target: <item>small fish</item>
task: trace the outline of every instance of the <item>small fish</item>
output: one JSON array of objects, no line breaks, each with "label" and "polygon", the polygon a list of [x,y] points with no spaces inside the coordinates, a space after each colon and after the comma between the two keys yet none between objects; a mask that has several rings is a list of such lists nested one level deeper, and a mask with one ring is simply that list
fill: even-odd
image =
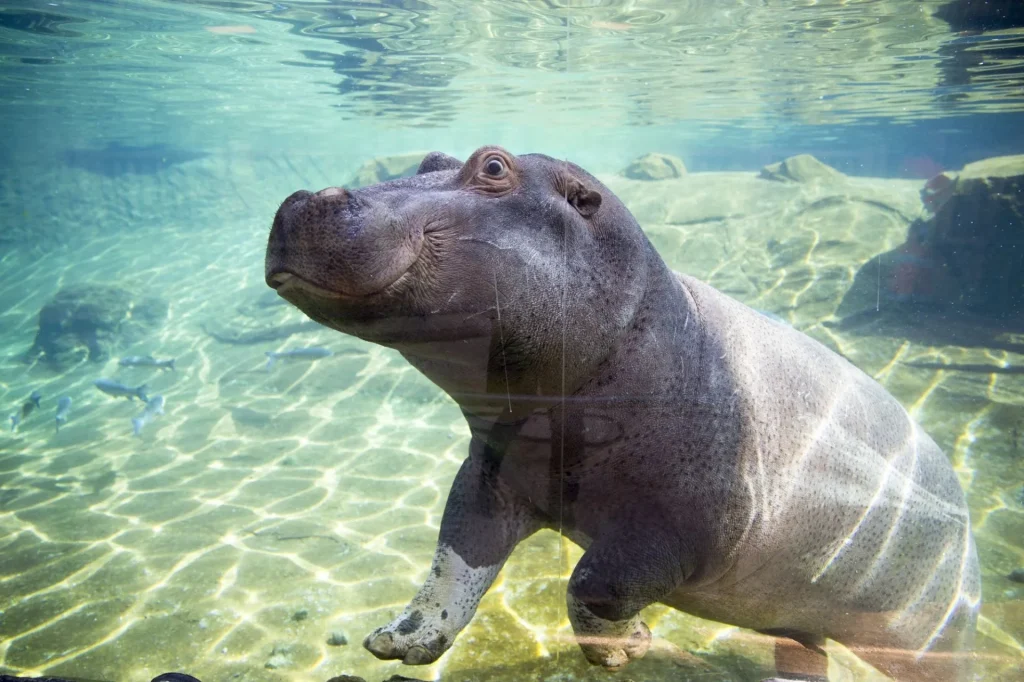
[{"label": "small fish", "polygon": [[148,355],[144,356],[128,356],[120,359],[119,366],[140,367],[154,367],[154,368],[175,370],[175,359],[158,360]]},{"label": "small fish", "polygon": [[71,407],[72,401],[71,397],[65,396],[58,400],[56,416],[56,429],[58,433],[61,425],[67,422],[69,412]]},{"label": "small fish", "polygon": [[144,402],[148,402],[148,398],[145,391],[147,387],[146,384],[133,388],[112,380],[102,378],[94,381],[94,385],[103,392],[114,397],[124,397],[132,401],[137,397]]},{"label": "small fish", "polygon": [[18,413],[14,413],[9,416],[11,423],[11,432],[16,432],[19,425],[21,421],[21,417]]},{"label": "small fish", "polygon": [[164,414],[164,408],[165,400],[162,395],[155,395],[152,399],[148,400],[144,409],[138,416],[132,419],[133,430],[134,436],[140,436],[144,427],[156,416]]},{"label": "small fish", "polygon": [[282,351],[268,351],[265,353],[268,358],[266,366],[267,372],[271,369],[277,359],[288,358],[306,359],[313,360],[319,359],[333,355],[333,351],[322,347],[308,347]]},{"label": "small fish", "polygon": [[23,419],[28,417],[36,408],[40,406],[41,394],[37,391],[33,391],[28,400],[23,405],[21,409],[21,418]]}]

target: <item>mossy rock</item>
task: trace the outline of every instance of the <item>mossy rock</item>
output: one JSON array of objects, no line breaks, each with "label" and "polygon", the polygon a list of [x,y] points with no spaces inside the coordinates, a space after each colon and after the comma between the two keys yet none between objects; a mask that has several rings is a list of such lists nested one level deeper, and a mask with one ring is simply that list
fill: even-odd
[{"label": "mossy rock", "polygon": [[168,315],[168,302],[156,296],[142,295],[120,287],[98,284],[82,284],[61,289],[41,310],[39,316],[39,328],[33,345],[26,354],[28,361],[42,356],[53,365],[59,366],[85,358],[94,362],[105,361],[119,349],[135,343],[162,326]]},{"label": "mossy rock", "polygon": [[998,317],[1016,317],[1024,313],[1024,155],[991,158],[967,165],[957,174],[951,195],[922,229],[926,239],[941,256],[957,280],[957,300],[949,302],[961,305],[973,311]]},{"label": "mossy rock", "polygon": [[760,177],[771,180],[787,182],[810,183],[814,182],[823,183],[832,183],[841,181],[845,179],[845,175],[808,154],[795,155],[780,162],[765,166],[760,173]]},{"label": "mossy rock", "polygon": [[410,153],[380,157],[367,162],[357,170],[356,174],[347,186],[354,189],[372,185],[403,177],[409,177],[415,174],[427,152],[413,152]]},{"label": "mossy rock", "polygon": [[638,180],[661,180],[681,177],[686,174],[687,170],[682,160],[675,156],[657,153],[650,153],[637,158],[624,169],[622,174],[628,178]]}]

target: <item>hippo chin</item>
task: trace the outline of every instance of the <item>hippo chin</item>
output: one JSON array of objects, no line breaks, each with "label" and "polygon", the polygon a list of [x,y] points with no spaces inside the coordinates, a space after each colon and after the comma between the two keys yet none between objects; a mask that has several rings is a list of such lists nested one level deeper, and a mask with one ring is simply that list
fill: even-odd
[{"label": "hippo chin", "polygon": [[706,618],[776,636],[776,666],[783,679],[825,675],[824,639],[832,638],[897,679],[953,679],[966,675],[980,597],[978,565],[963,492],[947,458],[893,397],[864,373],[815,341],[666,266],[626,208],[609,189],[580,167],[537,154],[514,156],[500,147],[483,147],[464,163],[438,152],[425,157],[416,176],[352,191],[336,188],[288,196],[275,216],[266,254],[266,282],[311,318],[342,332],[396,349],[459,404],[473,433],[468,453],[448,496],[432,567],[421,590],[396,620],[370,634],[363,644],[379,658],[430,664],[449,648],[517,543],[543,527],[557,530],[586,549],[568,584],[568,614],[585,657],[612,670],[644,655],[652,637],[639,612],[657,602]]}]

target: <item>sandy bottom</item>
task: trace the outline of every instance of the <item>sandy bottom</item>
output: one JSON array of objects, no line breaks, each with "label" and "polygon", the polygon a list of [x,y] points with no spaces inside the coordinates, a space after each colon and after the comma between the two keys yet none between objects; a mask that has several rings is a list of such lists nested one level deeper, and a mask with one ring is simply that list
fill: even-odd
[{"label": "sandy bottom", "polygon": [[[202,232],[167,220],[98,238],[81,248],[38,256],[15,250],[0,259],[0,395],[5,419],[34,389],[42,392],[43,405],[14,432],[0,434],[0,672],[141,681],[168,670],[184,670],[205,680],[323,680],[346,672],[377,681],[397,672],[428,680],[608,680],[608,674],[588,667],[570,639],[563,594],[579,549],[544,532],[519,547],[469,627],[440,662],[422,669],[377,661],[359,646],[367,632],[391,619],[414,593],[426,573],[447,491],[468,444],[468,432],[455,405],[394,353],[326,330],[303,331],[282,342],[232,346],[209,337],[203,326],[231,324],[241,304],[265,301],[262,268],[265,231],[280,196]],[[644,221],[668,261],[729,291],[735,254],[758,253],[772,285],[734,293],[753,305],[775,311],[841,350],[899,397],[952,457],[968,492],[986,581],[979,647],[988,679],[1015,679],[1024,659],[1024,589],[1003,577],[1024,564],[1021,456],[1018,429],[1024,398],[1024,378],[1004,375],[967,376],[906,368],[902,362],[919,356],[961,358],[957,349],[929,349],[896,339],[842,337],[818,324],[830,310],[802,307],[830,256],[829,224],[797,224],[784,239],[810,239],[806,254],[774,270],[763,241],[735,233],[738,245],[724,259],[709,254],[713,224],[688,228]],[[16,357],[32,343],[39,309],[62,285],[81,282],[111,283],[161,294],[171,303],[170,321],[151,340],[121,352],[177,358],[174,372],[85,362],[59,373],[42,364],[24,365]],[[657,640],[650,655],[616,677],[635,680],[753,680],[767,675],[772,644],[762,637],[654,606],[645,614]],[[133,438],[130,421],[140,404],[106,396],[91,385],[98,377],[113,378],[166,396],[166,412]],[[264,351],[310,345],[329,346],[336,355],[313,362],[283,360],[267,372]],[[873,679],[873,673],[832,644],[834,680]],[[53,415],[58,397],[74,399],[68,425],[55,433]],[[303,321],[299,312],[267,303],[268,315],[281,324]],[[348,639],[347,645],[328,644],[332,635]],[[627,203],[636,192],[622,183]]]}]

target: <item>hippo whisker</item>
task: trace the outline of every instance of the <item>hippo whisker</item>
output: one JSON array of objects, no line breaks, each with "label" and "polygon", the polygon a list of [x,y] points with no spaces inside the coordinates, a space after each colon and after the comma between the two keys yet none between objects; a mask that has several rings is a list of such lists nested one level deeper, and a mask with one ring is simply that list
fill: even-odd
[{"label": "hippo whisker", "polygon": [[473,313],[463,318],[463,322],[464,321],[468,320],[476,316],[487,313],[496,308],[492,306],[486,308],[475,313]]},{"label": "hippo whisker", "polygon": [[493,247],[495,249],[501,251],[511,251],[516,250],[512,247],[506,247],[500,246],[491,241],[472,236],[463,236],[457,238],[457,241],[467,241],[481,244]]},{"label": "hippo whisker", "polygon": [[431,311],[431,314],[435,314],[439,313],[442,309],[446,308],[452,301],[460,292],[455,290],[447,300],[445,304]]},{"label": "hippo whisker", "polygon": [[497,285],[496,272],[493,279],[495,296],[495,307],[497,314],[502,360],[502,364],[504,372],[508,405],[510,414],[512,411],[511,398],[509,385],[507,363],[505,359],[505,343],[500,311],[500,306]]}]

